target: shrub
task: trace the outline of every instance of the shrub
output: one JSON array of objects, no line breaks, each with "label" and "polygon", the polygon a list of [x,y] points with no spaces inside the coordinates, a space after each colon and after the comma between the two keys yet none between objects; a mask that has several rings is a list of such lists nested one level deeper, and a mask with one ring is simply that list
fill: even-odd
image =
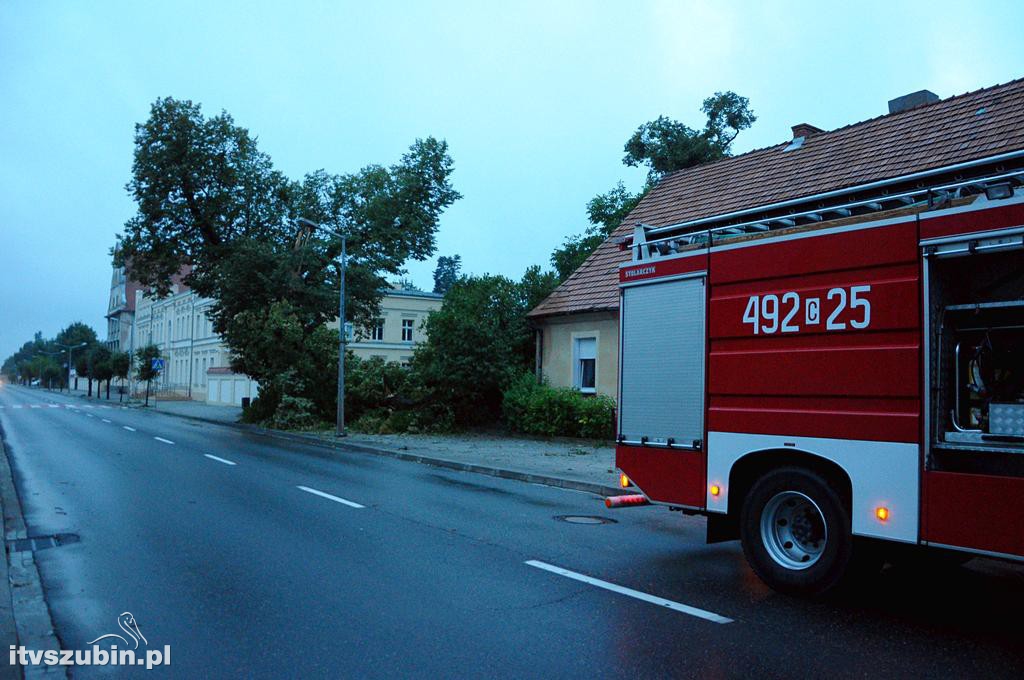
[{"label": "shrub", "polygon": [[379,434],[383,426],[387,419],[387,413],[378,411],[369,411],[362,414],[357,418],[348,423],[348,429],[355,432],[359,432],[367,434]]},{"label": "shrub", "polygon": [[596,395],[589,398],[581,397],[578,409],[579,436],[585,438],[611,440],[615,438],[616,430],[615,416],[616,410],[616,405],[613,399],[604,395]]},{"label": "shrub", "polygon": [[383,417],[386,419],[390,412],[407,404],[416,390],[413,376],[409,370],[394,362],[387,362],[381,358],[361,359],[348,352],[346,357],[345,404],[347,418],[356,422],[365,413],[384,409]]},{"label": "shrub", "polygon": [[568,388],[553,388],[545,384],[538,384],[533,374],[525,373],[520,376],[504,394],[503,405],[503,414],[507,424],[514,430],[534,435],[578,437],[597,439],[613,439],[615,432],[614,422],[615,404],[613,400],[603,395],[587,396]]},{"label": "shrub", "polygon": [[318,423],[315,406],[312,400],[302,397],[298,397],[286,394],[282,397],[273,414],[267,422],[268,427],[279,429],[307,429],[315,427]]},{"label": "shrub", "polygon": [[269,398],[264,390],[261,395],[252,400],[248,407],[243,408],[241,419],[243,423],[257,424],[267,421],[272,417],[277,406],[276,398]]},{"label": "shrub", "polygon": [[446,293],[441,309],[431,313],[425,323],[427,339],[415,349],[412,366],[420,387],[420,411],[426,411],[435,404],[443,404],[444,408],[439,421],[428,421],[434,430],[437,422],[449,426],[468,426],[493,423],[500,417],[504,393],[512,384],[518,374],[533,364],[535,350],[534,337],[525,315],[556,286],[557,280],[552,272],[542,273],[539,267],[531,267],[518,282],[499,276],[462,277],[454,283]]}]

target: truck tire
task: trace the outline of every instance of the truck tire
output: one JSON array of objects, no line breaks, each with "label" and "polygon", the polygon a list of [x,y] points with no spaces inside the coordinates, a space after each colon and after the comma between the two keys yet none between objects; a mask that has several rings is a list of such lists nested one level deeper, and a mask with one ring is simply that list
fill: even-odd
[{"label": "truck tire", "polygon": [[792,594],[817,595],[833,589],[841,582],[850,564],[852,553],[852,536],[849,512],[837,491],[824,477],[805,468],[788,467],[770,472],[756,482],[744,500],[740,520],[741,541],[747,561],[760,578],[775,590]]}]

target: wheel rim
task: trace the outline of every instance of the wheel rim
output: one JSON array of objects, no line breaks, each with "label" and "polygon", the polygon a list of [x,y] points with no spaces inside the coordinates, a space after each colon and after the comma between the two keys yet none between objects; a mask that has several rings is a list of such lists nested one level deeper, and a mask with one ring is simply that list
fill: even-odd
[{"label": "wheel rim", "polygon": [[773,560],[785,568],[795,570],[807,569],[817,563],[824,551],[829,536],[824,516],[817,504],[810,497],[798,492],[786,491],[775,495],[765,506],[762,512],[760,526],[762,543]]}]

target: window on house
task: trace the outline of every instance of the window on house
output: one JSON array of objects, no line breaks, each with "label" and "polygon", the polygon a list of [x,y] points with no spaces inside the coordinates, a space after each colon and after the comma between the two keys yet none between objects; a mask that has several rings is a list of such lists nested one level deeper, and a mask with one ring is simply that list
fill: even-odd
[{"label": "window on house", "polygon": [[411,342],[413,339],[413,335],[414,319],[402,319],[402,341],[406,341]]},{"label": "window on house", "polygon": [[595,337],[584,337],[574,339],[574,386],[583,393],[596,393],[596,361],[597,341]]},{"label": "window on house", "polygon": [[382,341],[384,336],[384,319],[377,319],[372,322],[371,329],[371,339],[375,341]]}]

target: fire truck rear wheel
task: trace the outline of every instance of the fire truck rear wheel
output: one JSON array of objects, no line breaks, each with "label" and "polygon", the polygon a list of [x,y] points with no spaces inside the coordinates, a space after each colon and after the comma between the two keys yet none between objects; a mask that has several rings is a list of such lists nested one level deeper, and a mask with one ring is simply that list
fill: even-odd
[{"label": "fire truck rear wheel", "polygon": [[746,558],[759,577],[776,590],[797,594],[820,594],[832,589],[842,581],[851,560],[852,548],[849,513],[839,494],[826,478],[810,470],[795,467],[777,469],[759,479],[747,495],[742,507],[740,520],[742,545]]}]

